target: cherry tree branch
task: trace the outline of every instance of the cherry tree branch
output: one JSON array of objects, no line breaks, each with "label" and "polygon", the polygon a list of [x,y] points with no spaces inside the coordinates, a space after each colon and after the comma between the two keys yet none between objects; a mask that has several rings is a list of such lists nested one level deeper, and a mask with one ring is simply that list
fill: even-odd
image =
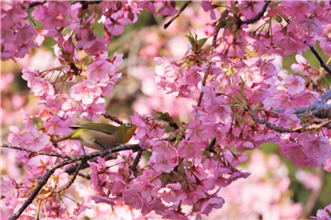
[{"label": "cherry tree branch", "polygon": [[[89,163],[88,165],[87,161],[82,161],[81,163],[78,163],[74,165],[72,165],[65,170],[65,172],[69,174],[70,175],[74,173],[78,166],[80,166],[80,170],[82,170],[89,167]],[[116,159],[118,157],[114,154],[109,154],[105,156],[105,161]],[[89,160],[88,161],[92,162],[96,162],[98,158],[96,157],[94,158],[93,158]],[[135,151],[134,149],[133,151]]]},{"label": "cherry tree branch", "polygon": [[209,144],[207,148],[208,151],[212,152],[213,150],[214,145],[215,147],[216,142],[216,138],[213,138]]},{"label": "cherry tree branch", "polygon": [[88,174],[86,174],[79,172],[78,171],[78,176],[80,176],[88,180],[92,179],[90,178],[92,177]]},{"label": "cherry tree branch", "polygon": [[64,191],[70,187],[74,182],[78,174],[82,164],[84,161],[82,160],[77,167],[74,173],[73,174],[72,178],[63,186],[56,190],[55,189],[55,193],[60,193]]},{"label": "cherry tree branch", "polygon": [[132,165],[131,167],[130,165],[130,168],[132,171],[136,171],[137,170],[137,166],[141,158],[143,151],[143,149],[141,149],[137,152],[139,153],[137,154],[135,159]]},{"label": "cherry tree branch", "polygon": [[48,1],[45,1],[41,2],[30,2],[28,6],[29,9],[39,5],[42,5],[46,3]]},{"label": "cherry tree branch", "polygon": [[192,1],[190,0],[191,1],[186,1],[184,4],[172,18],[165,24],[164,25],[164,29],[166,29],[178,16],[179,18],[179,16]]},{"label": "cherry tree branch", "polygon": [[[330,118],[331,120],[331,106],[329,105],[325,105],[326,102],[331,99],[331,89],[329,89],[329,90],[319,96],[319,97],[314,103],[309,105],[306,107],[299,107],[294,109],[294,114],[298,115],[296,116],[298,117],[302,117],[308,109],[309,110],[310,110],[312,114],[316,117],[321,118]],[[309,47],[312,52],[316,57],[320,63],[321,66],[330,74],[331,74],[331,69],[326,63],[315,48],[311,45],[309,43]],[[284,110],[282,109],[277,109],[273,111],[280,112],[284,112]]]},{"label": "cherry tree branch", "polygon": [[117,117],[106,112],[106,113],[101,114],[106,118],[111,120],[121,125],[123,124],[123,121],[119,120]]},{"label": "cherry tree branch", "polygon": [[55,153],[41,152],[33,150],[32,149],[19,147],[6,144],[1,144],[0,147],[5,148],[15,149],[18,150],[28,152],[39,155],[44,155],[49,156],[62,158],[67,159],[71,159],[74,157],[67,155],[59,154]]},{"label": "cherry tree branch", "polygon": [[[319,98],[312,104],[306,107],[303,107],[295,108],[295,112],[294,113],[299,117],[300,117],[308,110],[312,111],[316,110],[318,111],[318,109],[324,106],[325,107],[329,106],[324,104],[327,102],[330,98],[331,100],[331,89],[329,89],[329,90],[319,96]],[[283,112],[283,110],[282,110],[278,112]],[[326,117],[320,117],[323,118],[328,118]],[[315,116],[317,117],[318,116],[314,115]],[[317,113],[316,111],[314,112]]]},{"label": "cherry tree branch", "polygon": [[320,106],[319,108],[315,109],[311,112],[312,114],[313,115],[318,118],[327,118],[331,119],[331,105],[326,105],[324,106]]},{"label": "cherry tree branch", "polygon": [[260,12],[254,17],[250,19],[244,20],[245,21],[240,20],[239,23],[240,25],[245,24],[251,24],[256,22],[261,19],[265,12],[266,12],[267,8],[271,1],[265,1],[265,4]]},{"label": "cherry tree branch", "polygon": [[251,116],[255,122],[259,123],[264,125],[272,130],[282,133],[292,133],[296,132],[299,133],[305,131],[311,130],[315,130],[319,129],[328,124],[331,123],[331,119],[325,121],[318,124],[314,124],[310,125],[311,124],[301,125],[296,128],[286,128],[278,126],[274,124],[268,122],[267,120],[261,119],[257,116],[251,108],[250,106],[247,106],[248,111]]},{"label": "cherry tree branch", "polygon": [[83,3],[94,4],[98,4],[102,2],[102,0],[98,0],[100,1],[80,1],[83,5]]},{"label": "cherry tree branch", "polygon": [[25,202],[16,213],[8,218],[8,220],[16,220],[24,211],[33,201],[36,196],[37,196],[39,192],[42,188],[47,182],[50,177],[55,171],[55,169],[53,170],[48,170],[41,180],[40,181],[37,186],[33,191],[26,201]]},{"label": "cherry tree branch", "polygon": [[[206,81],[208,76],[210,72],[212,61],[211,56],[214,54],[216,46],[217,38],[220,28],[220,24],[219,26],[220,21],[224,18],[220,17],[218,21],[216,22],[215,27],[215,32],[214,34],[212,43],[208,60],[205,73],[203,78],[202,81],[202,86],[204,86],[206,85]],[[201,104],[204,93],[201,91],[198,99],[197,106],[199,107]]]},{"label": "cherry tree branch", "polygon": [[[113,148],[102,151],[93,152],[88,154],[83,155],[73,156],[69,159],[65,160],[49,166],[47,167],[47,171],[31,194],[25,202],[15,214],[8,219],[11,220],[16,220],[33,201],[43,187],[47,182],[48,180],[55,171],[57,169],[69,164],[79,161],[86,161],[99,156],[106,155],[117,152],[127,150],[141,149],[140,148],[138,144],[131,145],[127,145],[121,144]],[[81,168],[76,168],[77,172],[77,174],[79,169]]]},{"label": "cherry tree branch", "polygon": [[[318,118],[331,118],[331,105],[325,105],[325,102],[328,101],[331,97],[331,89],[326,92],[327,93],[322,94],[318,100],[314,103],[306,107],[303,107],[295,108],[294,114],[298,115],[296,116],[298,117],[302,117],[308,109],[309,110],[310,110],[312,114],[313,115]],[[278,112],[282,112],[285,110],[280,110],[282,111],[278,111]]]},{"label": "cherry tree branch", "polygon": [[310,49],[315,56],[318,60],[319,61],[321,66],[331,75],[331,69],[325,62],[321,56],[315,48],[315,47],[310,44],[308,45]]},{"label": "cherry tree branch", "polygon": [[123,123],[123,121],[119,120],[116,116],[112,115],[107,112],[102,114],[103,116],[103,117],[110,119],[111,121],[112,119],[112,121],[117,123],[118,124],[122,125]]},{"label": "cherry tree branch", "polygon": [[[294,114],[298,115],[296,116],[298,117],[302,117],[308,109],[309,110],[310,110],[312,114],[313,115],[318,118],[330,118],[331,120],[331,105],[325,105],[326,102],[331,99],[331,89],[329,89],[329,90],[319,96],[319,98],[312,104],[306,107],[303,107],[295,108]],[[282,110],[277,110],[277,112],[283,112],[284,110],[280,109]]]}]

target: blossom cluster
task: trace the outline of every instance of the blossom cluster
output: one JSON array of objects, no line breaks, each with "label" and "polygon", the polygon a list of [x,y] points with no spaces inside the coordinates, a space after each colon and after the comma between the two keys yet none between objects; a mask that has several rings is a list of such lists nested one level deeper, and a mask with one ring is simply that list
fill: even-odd
[{"label": "blossom cluster", "polygon": [[[297,167],[313,168],[324,165],[325,170],[331,171],[331,133],[325,128],[304,130],[309,123],[314,124],[319,120],[308,111],[303,116],[296,113],[296,107],[305,107],[317,101],[323,88],[321,82],[326,72],[310,66],[301,54],[318,41],[321,48],[326,54],[331,55],[330,2],[299,2],[225,1],[223,5],[215,5],[213,1],[203,1],[201,5],[203,17],[209,15],[200,37],[195,33],[187,35],[188,50],[185,55],[174,57],[161,56],[157,51],[162,47],[159,43],[151,52],[146,50],[141,53],[145,58],[155,58],[155,81],[159,88],[176,100],[183,100],[191,105],[188,109],[189,121],[177,121],[173,118],[180,110],[176,109],[170,114],[158,108],[150,114],[135,113],[132,117],[132,123],[138,127],[135,136],[143,154],[142,161],[132,168],[138,157],[132,152],[120,152],[113,162],[100,157],[94,162],[90,162],[90,186],[96,192],[85,195],[82,202],[76,202],[72,211],[64,209],[64,192],[59,190],[69,182],[65,167],[56,170],[36,198],[37,202],[29,206],[21,215],[32,220],[39,212],[41,204],[46,208],[42,211],[47,218],[58,218],[62,212],[73,219],[93,209],[93,204],[104,203],[115,208],[124,205],[140,210],[143,215],[156,214],[169,219],[201,219],[203,215],[210,215],[212,210],[222,208],[225,202],[221,190],[230,186],[233,182],[248,178],[250,174],[239,169],[238,165],[248,159],[244,152],[258,148],[265,142],[275,143],[280,146],[280,153],[291,160]],[[122,76],[118,72],[124,56],[120,54],[108,55],[107,45],[116,36],[123,34],[126,26],[135,23],[141,10],[145,9],[157,16],[175,15],[177,11],[175,1],[73,1],[19,1],[1,3],[2,38],[1,43],[2,60],[23,58],[32,47],[40,47],[48,37],[56,41],[52,48],[56,57],[53,67],[49,69],[22,69],[22,77],[31,91],[43,107],[36,116],[21,109],[24,125],[20,127],[11,126],[8,141],[12,145],[37,151],[67,155],[74,155],[82,153],[79,142],[71,140],[53,146],[52,141],[69,133],[75,117],[85,118],[94,121],[104,112],[105,99]],[[11,179],[1,182],[3,202],[7,207],[4,214],[16,212],[26,200],[47,170],[48,166],[58,163],[63,159],[21,151],[15,158],[29,170],[21,182]],[[292,65],[292,73],[282,69],[282,58],[297,52],[296,63]],[[289,182],[286,178],[279,183],[280,190],[287,191]],[[302,208],[287,201],[296,212],[293,216],[297,217]],[[95,32],[93,24],[102,25],[102,34]],[[32,12],[27,12],[28,8],[33,8]],[[138,78],[148,78],[141,74]],[[257,22],[257,26],[248,25]]]}]

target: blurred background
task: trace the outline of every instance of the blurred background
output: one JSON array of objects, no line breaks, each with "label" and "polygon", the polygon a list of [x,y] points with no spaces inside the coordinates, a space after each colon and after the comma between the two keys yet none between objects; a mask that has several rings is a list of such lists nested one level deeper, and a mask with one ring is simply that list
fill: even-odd
[{"label": "blurred background", "polygon": [[[124,54],[124,60],[118,71],[123,74],[122,79],[116,84],[109,97],[105,97],[106,101],[105,108],[107,112],[123,120],[130,120],[129,116],[137,112],[141,114],[150,113],[154,110],[167,112],[181,121],[190,121],[190,116],[192,101],[183,98],[177,99],[157,88],[154,78],[154,57],[163,56],[169,56],[179,59],[186,53],[190,45],[185,35],[190,31],[194,32],[201,38],[205,37],[203,26],[211,21],[208,13],[203,12],[199,3],[192,3],[166,30],[162,27],[168,19],[161,16],[154,17],[152,13],[142,10],[138,20],[134,25],[125,27],[125,32],[119,36],[114,36],[108,47],[109,56],[112,57],[114,53]],[[300,216],[315,216],[318,209],[322,209],[331,202],[331,174],[321,168],[315,169],[298,169],[286,158],[279,154],[279,147],[275,144],[266,143],[261,146],[262,150],[257,149],[246,153],[250,157],[249,161],[242,165],[242,170],[253,173],[248,179],[238,181],[219,192],[227,202],[220,211],[214,210],[209,219],[277,219],[281,216],[287,219],[294,219]],[[31,115],[37,114],[43,106],[37,106],[38,98],[29,92],[26,82],[21,77],[23,68],[44,70],[52,68],[55,58],[52,46],[56,43],[53,39],[47,38],[42,47],[32,49],[26,57],[16,62],[10,61],[1,62],[1,142],[7,142],[7,137],[11,126],[22,126],[21,108]],[[21,179],[24,171],[24,165],[15,163],[15,150],[1,149],[2,153],[1,175],[6,176],[11,170],[11,178]],[[292,72],[291,65],[296,62],[295,53],[279,61],[288,73]],[[312,66],[319,68],[319,63],[311,52],[307,51],[303,55]],[[102,25],[95,21],[94,28],[99,37],[103,35]],[[325,61],[329,58],[323,52],[319,50]],[[325,79],[324,86],[327,88],[329,79]],[[179,6],[185,2],[177,2]],[[108,121],[100,117],[100,120]]]}]

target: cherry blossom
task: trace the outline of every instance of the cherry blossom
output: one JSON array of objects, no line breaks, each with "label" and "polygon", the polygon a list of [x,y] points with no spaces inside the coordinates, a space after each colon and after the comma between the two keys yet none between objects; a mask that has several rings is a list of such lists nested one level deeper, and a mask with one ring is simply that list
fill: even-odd
[{"label": "cherry blossom", "polygon": [[[85,218],[116,219],[126,217],[133,219],[154,218],[177,219],[202,219],[206,216],[222,219],[237,218],[264,219],[298,218],[303,211],[303,206],[290,198],[288,170],[278,157],[285,157],[298,168],[304,167],[310,169],[324,166],[324,171],[331,172],[331,154],[328,107],[329,93],[326,75],[331,72],[328,66],[329,62],[319,55],[323,51],[326,55],[331,53],[330,2],[316,1],[271,2],[267,1],[203,1],[199,3],[188,1],[178,7],[174,0],[160,1],[21,1],[1,3],[1,59],[17,61],[19,69],[1,77],[1,88],[5,103],[12,103],[10,108],[5,109],[5,104],[1,104],[1,122],[19,115],[20,125],[5,123],[9,131],[8,137],[2,146],[15,149],[8,149],[4,154],[25,168],[22,177],[19,169],[12,169],[13,164],[8,165],[7,175],[1,183],[1,204],[7,207],[0,213],[8,216],[17,213],[24,203],[28,205],[20,215],[24,219],[47,218],[52,219],[63,218],[70,219]],[[76,140],[67,140],[54,145],[53,141],[72,132],[71,125],[86,120],[100,122],[110,109],[115,111],[121,101],[113,97],[122,92],[129,93],[128,112],[119,111],[119,118],[132,113],[131,123],[137,126],[133,140],[115,147],[116,151],[91,152],[100,157],[88,158],[90,152]],[[20,72],[30,92],[24,99],[12,94],[10,83],[14,82],[15,71]],[[322,181],[319,176],[312,176],[299,170],[295,176],[310,190],[319,190]],[[133,26],[146,13],[154,17],[156,25],[150,28],[147,34],[140,34]],[[263,156],[261,150],[266,143],[278,144],[280,155]],[[40,64],[47,56],[37,56],[39,49],[45,47],[54,58],[50,61]],[[330,205],[317,212],[315,219],[330,218]],[[117,46],[124,35],[130,50]],[[311,52],[321,66],[312,65],[307,51]],[[87,165],[91,168],[85,174],[81,172]],[[79,181],[75,178],[85,178],[90,181]],[[35,196],[31,193],[36,189],[40,190]],[[16,154],[10,155],[8,150],[13,150]],[[40,57],[34,61],[29,57]],[[163,21],[165,30],[160,29]],[[120,124],[119,120],[111,119]]]}]

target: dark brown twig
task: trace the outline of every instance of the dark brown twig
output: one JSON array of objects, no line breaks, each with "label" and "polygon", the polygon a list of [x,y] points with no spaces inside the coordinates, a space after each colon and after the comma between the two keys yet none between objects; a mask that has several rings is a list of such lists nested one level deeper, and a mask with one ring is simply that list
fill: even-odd
[{"label": "dark brown twig", "polygon": [[72,156],[60,154],[54,153],[41,152],[37,151],[27,148],[23,148],[19,147],[6,144],[1,144],[0,147],[14,149],[27,152],[33,153],[39,155],[44,155],[49,156],[62,158],[66,159],[70,159],[74,158]]},{"label": "dark brown twig", "polygon": [[112,115],[108,113],[103,113],[102,115],[106,118],[111,120],[121,125],[123,124],[123,121],[119,120],[117,117]]},{"label": "dark brown twig", "polygon": [[83,155],[79,155],[67,160],[61,161],[57,163],[47,167],[47,171],[37,186],[29,197],[21,207],[14,215],[9,218],[11,220],[16,220],[33,201],[34,199],[42,188],[47,182],[47,181],[50,177],[55,171],[57,169],[69,164],[79,161],[89,160],[96,157],[113,153],[121,151],[128,150],[140,149],[139,145],[138,144],[130,145],[126,145],[122,144],[113,148],[102,151],[93,152],[88,154]]},{"label": "dark brown twig", "polygon": [[30,2],[28,6],[29,9],[39,5],[42,5],[46,3],[48,1],[45,1],[41,2]]},{"label": "dark brown twig", "polygon": [[216,142],[216,138],[213,138],[209,144],[207,148],[208,151],[212,152],[213,150],[214,145],[215,147]]},{"label": "dark brown twig", "polygon": [[[81,165],[80,170],[84,169],[89,167],[89,163],[88,165],[87,161],[84,161],[78,164],[72,165],[65,170],[65,172],[69,174],[69,175],[73,174],[79,165]],[[118,157],[114,154],[109,154],[103,158],[105,158],[105,161],[116,159]],[[91,162],[96,162],[98,158],[97,157],[95,158],[88,160]]]},{"label": "dark brown twig", "polygon": [[[204,86],[206,85],[206,81],[208,76],[210,72],[212,61],[211,56],[214,54],[216,46],[217,38],[220,28],[220,24],[219,26],[220,21],[224,18],[221,17],[216,23],[215,32],[212,43],[208,60],[205,73],[203,78],[202,81],[202,86]],[[198,108],[201,104],[202,100],[204,94],[201,90],[197,104]]]},{"label": "dark brown twig", "polygon": [[56,192],[54,193],[60,193],[69,188],[74,182],[78,174],[80,169],[83,162],[83,159],[80,164],[77,167],[74,173],[73,174],[72,178],[64,185],[58,189],[54,191]]},{"label": "dark brown twig", "polygon": [[130,167],[130,169],[134,172],[137,170],[137,166],[141,158],[142,154],[144,150],[142,149],[141,148],[138,152],[138,154],[137,154],[133,163]]},{"label": "dark brown twig", "polygon": [[[98,4],[102,2],[102,0],[98,0],[100,1],[88,1],[88,4]],[[84,2],[86,1],[82,1],[80,2]]]},{"label": "dark brown twig", "polygon": [[318,60],[319,61],[321,66],[331,75],[331,69],[325,62],[321,56],[315,48],[315,47],[310,44],[308,45],[310,49],[315,56]]},{"label": "dark brown twig", "polygon": [[88,180],[92,179],[90,178],[92,177],[88,174],[86,174],[79,172],[78,171],[78,176],[80,176],[87,179]]},{"label": "dark brown twig", "polygon": [[166,29],[178,16],[179,18],[179,16],[192,1],[190,0],[191,1],[186,1],[184,4],[172,18],[165,24],[164,25],[164,29]]},{"label": "dark brown twig", "polygon": [[244,20],[245,21],[240,20],[240,25],[245,24],[251,24],[256,22],[261,19],[265,12],[266,12],[267,8],[271,1],[265,1],[265,4],[260,12],[254,17],[250,19]]},{"label": "dark brown twig", "polygon": [[10,220],[16,220],[33,201],[36,196],[37,196],[39,192],[42,188],[47,182],[47,181],[53,173],[54,173],[55,169],[53,170],[48,170],[41,180],[40,181],[37,186],[33,191],[26,201],[25,202],[15,214],[8,218]]}]

